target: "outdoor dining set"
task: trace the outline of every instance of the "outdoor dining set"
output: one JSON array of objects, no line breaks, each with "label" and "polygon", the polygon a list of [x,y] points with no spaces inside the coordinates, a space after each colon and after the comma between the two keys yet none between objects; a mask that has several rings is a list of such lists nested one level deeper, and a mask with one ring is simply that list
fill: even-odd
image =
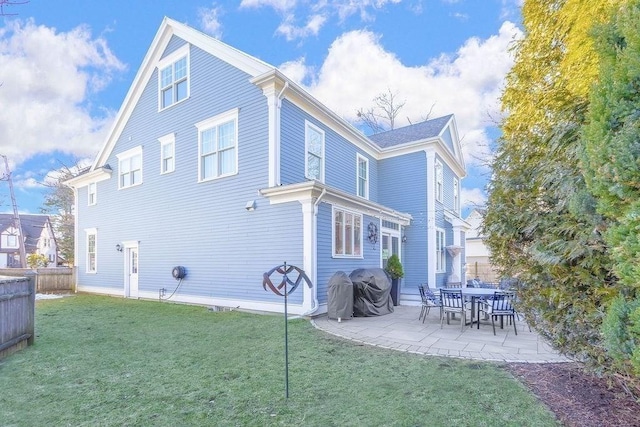
[{"label": "outdoor dining set", "polygon": [[431,308],[439,309],[441,329],[446,318],[447,325],[455,315],[460,315],[461,331],[465,331],[463,327],[476,325],[479,330],[481,317],[487,320],[491,320],[494,336],[496,333],[495,322],[499,317],[501,329],[505,320],[513,324],[514,331],[517,336],[516,318],[518,314],[515,308],[516,298],[516,292],[510,289],[501,288],[499,284],[485,283],[475,280],[468,283],[467,287],[449,287],[434,289],[425,284],[419,286],[422,305],[419,318],[424,322]]}]

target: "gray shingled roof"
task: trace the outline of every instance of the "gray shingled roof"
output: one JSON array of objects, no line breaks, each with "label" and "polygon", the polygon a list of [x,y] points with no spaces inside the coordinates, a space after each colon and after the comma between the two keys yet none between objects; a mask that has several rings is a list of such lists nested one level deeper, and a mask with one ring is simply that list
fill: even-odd
[{"label": "gray shingled roof", "polygon": [[[42,215],[20,214],[20,220],[23,231],[23,235],[25,236],[25,249],[27,253],[33,253],[36,249],[38,240],[49,218],[47,215]],[[0,232],[1,232],[14,225],[13,214],[0,214]],[[8,251],[15,251],[15,249],[11,249]]]},{"label": "gray shingled roof", "polygon": [[404,127],[391,130],[368,136],[368,138],[382,148],[391,147],[405,143],[437,137],[451,118],[451,115],[440,117]]}]

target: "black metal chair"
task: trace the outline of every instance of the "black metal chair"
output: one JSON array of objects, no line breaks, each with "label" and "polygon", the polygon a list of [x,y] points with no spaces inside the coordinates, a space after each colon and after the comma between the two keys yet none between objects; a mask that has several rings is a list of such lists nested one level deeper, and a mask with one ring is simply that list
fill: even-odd
[{"label": "black metal chair", "polygon": [[516,317],[516,312],[514,307],[515,293],[508,291],[496,291],[492,297],[488,298],[484,301],[482,310],[491,318],[494,336],[496,335],[495,326],[495,320],[500,316],[501,328],[504,328],[504,319],[505,317],[511,320],[514,326],[514,331],[517,336]]},{"label": "black metal chair", "polygon": [[429,312],[431,307],[439,307],[441,312],[442,311],[440,298],[428,287],[428,284],[422,284],[418,286],[421,298],[421,310],[419,320],[422,319],[423,324]]},{"label": "black metal chair", "polygon": [[440,289],[441,311],[441,329],[443,326],[445,314],[447,319],[447,324],[449,324],[449,315],[459,313],[461,316],[461,331],[463,331],[466,323],[466,303],[461,290],[450,290]]}]

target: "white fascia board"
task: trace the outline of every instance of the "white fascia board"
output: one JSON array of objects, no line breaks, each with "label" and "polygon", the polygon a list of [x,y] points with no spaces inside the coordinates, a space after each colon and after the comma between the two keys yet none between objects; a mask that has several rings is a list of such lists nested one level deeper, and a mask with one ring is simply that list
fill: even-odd
[{"label": "white fascia board", "polygon": [[464,231],[471,229],[471,224],[459,217],[454,213],[448,210],[444,210],[444,217],[447,222],[451,223],[454,228],[458,228]]},{"label": "white fascia board", "polygon": [[440,134],[441,136],[446,129],[450,129],[452,138],[454,145],[454,155],[457,160],[460,164],[463,170],[466,170],[466,166],[465,164],[464,157],[462,154],[462,148],[460,143],[456,120],[455,119],[455,115],[452,115],[449,121],[446,126],[444,126]]},{"label": "white fascia board", "polygon": [[464,178],[466,175],[466,171],[463,164],[460,163],[457,158],[453,156],[451,152],[446,146],[440,137],[439,137],[415,141],[390,147],[383,150],[379,158],[381,160],[417,152],[421,151],[428,152],[434,152],[444,159],[446,164],[453,169],[458,178]]},{"label": "white fascia board", "polygon": [[94,183],[110,179],[113,171],[109,168],[102,167],[102,168],[97,169],[69,179],[63,182],[66,185],[73,188],[78,188],[86,186],[91,183]]},{"label": "white fascia board", "polygon": [[275,69],[275,67],[263,61],[222,42],[208,35],[169,18],[165,18],[167,25],[171,26],[174,34],[201,49],[254,77]]},{"label": "white fascia board", "polygon": [[173,35],[180,37],[187,43],[195,46],[213,55],[252,76],[263,74],[275,68],[216,39],[169,18],[165,17],[154,38],[150,47],[147,52],[118,113],[106,140],[102,148],[93,163],[91,169],[93,170],[105,163],[111,153],[139,99],[145,87],[155,70],[156,66]]},{"label": "white fascia board", "polygon": [[321,201],[330,203],[375,217],[394,221],[404,226],[409,225],[412,219],[411,214],[399,212],[388,207],[339,190],[325,185],[315,180],[283,186],[267,188],[260,190],[260,194],[269,199],[270,204],[277,204],[295,201],[303,201],[312,199],[316,201],[320,198]]},{"label": "white fascia board", "polygon": [[338,134],[372,157],[377,159],[380,154],[380,149],[368,139],[365,135],[344,119],[317,100],[304,89],[288,78],[278,70],[274,69],[264,74],[251,79],[251,82],[264,90],[267,86],[284,87],[285,82],[289,83],[286,91],[284,92],[283,97]]}]

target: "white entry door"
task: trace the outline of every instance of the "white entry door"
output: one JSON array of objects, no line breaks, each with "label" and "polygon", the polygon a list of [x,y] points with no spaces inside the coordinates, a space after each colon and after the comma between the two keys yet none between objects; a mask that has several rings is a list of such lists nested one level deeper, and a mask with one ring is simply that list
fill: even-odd
[{"label": "white entry door", "polygon": [[399,250],[400,246],[399,244],[400,240],[399,236],[388,233],[382,232],[382,268],[386,267],[389,257],[394,254],[400,256]]},{"label": "white entry door", "polygon": [[138,298],[138,264],[139,260],[138,253],[138,247],[137,246],[133,247],[128,247],[126,257],[126,264],[125,279],[126,283],[125,285],[126,295],[131,298]]}]

